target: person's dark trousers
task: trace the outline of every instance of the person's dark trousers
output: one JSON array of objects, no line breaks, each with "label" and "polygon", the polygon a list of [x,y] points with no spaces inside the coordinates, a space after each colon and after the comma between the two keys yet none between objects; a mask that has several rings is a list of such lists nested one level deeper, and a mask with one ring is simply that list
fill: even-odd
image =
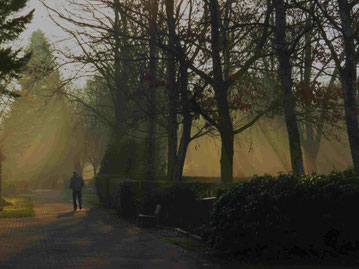
[{"label": "person's dark trousers", "polygon": [[77,208],[76,197],[80,208],[81,210],[82,208],[82,198],[81,191],[73,191],[73,202],[74,210],[78,209]]}]

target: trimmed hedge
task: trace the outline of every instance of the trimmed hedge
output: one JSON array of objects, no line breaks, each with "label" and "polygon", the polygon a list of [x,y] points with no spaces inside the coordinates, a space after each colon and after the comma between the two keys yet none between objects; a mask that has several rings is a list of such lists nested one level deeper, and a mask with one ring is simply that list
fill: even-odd
[{"label": "trimmed hedge", "polygon": [[209,206],[198,199],[210,196],[216,196],[216,192],[223,191],[222,185],[217,183],[205,183],[191,182],[176,184],[166,181],[136,181],[123,178],[115,178],[99,176],[95,178],[97,194],[103,205],[109,208],[117,209],[118,213],[123,217],[134,217],[138,213],[149,214],[153,214],[156,204],[161,204],[161,212],[159,218],[159,222],[164,225],[169,225],[185,227],[191,227],[209,223],[209,220],[212,209],[212,204]]},{"label": "trimmed hedge", "polygon": [[251,181],[237,184],[233,189],[222,195],[216,203],[211,216],[209,241],[211,245],[219,249],[229,250],[234,253],[245,253],[249,251],[261,254],[270,253],[274,255],[288,254],[303,255],[307,254],[322,255],[337,253],[344,253],[359,250],[359,217],[356,209],[359,204],[359,176],[352,171],[334,172],[326,176],[315,174],[298,177],[288,174],[280,174],[277,178],[268,175],[260,176],[254,176]]}]

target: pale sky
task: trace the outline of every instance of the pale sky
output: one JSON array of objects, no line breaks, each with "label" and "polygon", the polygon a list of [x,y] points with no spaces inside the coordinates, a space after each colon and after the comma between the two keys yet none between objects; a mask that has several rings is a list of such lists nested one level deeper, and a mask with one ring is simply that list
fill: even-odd
[{"label": "pale sky", "polygon": [[[55,36],[61,35],[61,30],[51,21],[45,8],[40,2],[39,0],[30,0],[27,5],[26,11],[30,10],[35,8],[35,11],[34,16],[32,21],[27,27],[27,28],[21,36],[22,42],[26,43],[27,44],[32,32],[38,30],[36,29],[41,29],[45,34],[50,41],[55,42],[56,42]],[[63,0],[56,0],[56,2],[60,4]]]},{"label": "pale sky", "polygon": [[[34,16],[32,22],[28,24],[26,30],[21,34],[19,39],[15,43],[16,47],[18,44],[24,48],[29,44],[29,40],[33,32],[39,29],[44,32],[45,36],[50,42],[50,44],[58,49],[65,45],[69,46],[68,42],[61,43],[61,41],[67,36],[50,18],[46,9],[39,0],[30,0],[27,5],[23,12],[25,13],[31,11],[29,10],[35,9]],[[76,67],[67,65],[66,69],[62,68],[60,71],[65,78],[71,77]],[[51,4],[51,7],[55,7],[61,8],[64,4],[65,0],[45,0],[45,3]],[[78,86],[84,86],[85,81],[80,80],[75,84],[81,84]],[[61,57],[58,53],[54,52],[56,57]]]}]

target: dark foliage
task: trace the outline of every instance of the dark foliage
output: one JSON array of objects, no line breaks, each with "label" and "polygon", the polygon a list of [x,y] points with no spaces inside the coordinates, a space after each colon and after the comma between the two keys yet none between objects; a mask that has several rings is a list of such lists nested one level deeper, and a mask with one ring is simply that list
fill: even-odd
[{"label": "dark foliage", "polygon": [[100,168],[99,174],[106,175],[108,174],[117,175],[121,174],[123,169],[120,165],[121,155],[120,151],[115,147],[113,145],[109,145],[106,149],[104,156],[101,163]]},{"label": "dark foliage", "polygon": [[100,174],[106,175],[127,176],[132,176],[136,167],[138,170],[138,161],[136,155],[137,143],[133,140],[128,140],[120,142],[118,146],[116,143],[108,145],[101,163],[100,168]]},{"label": "dark foliage", "polygon": [[102,204],[107,207],[117,209],[120,215],[124,217],[132,217],[139,213],[153,215],[157,203],[161,205],[161,210],[159,218],[159,222],[163,225],[172,225],[178,227],[190,227],[199,226],[205,223],[208,223],[213,201],[205,202],[198,200],[198,188],[197,184],[190,183],[174,184],[167,182],[157,182],[122,180],[119,178],[114,178],[102,176],[97,176],[95,180],[97,193]]},{"label": "dark foliage", "polygon": [[137,213],[137,207],[135,193],[133,184],[130,183],[125,181],[120,184],[119,185],[118,192],[116,196],[115,197],[115,207],[118,211],[119,215],[125,218],[135,217]]},{"label": "dark foliage", "polygon": [[[125,140],[114,142],[107,146],[104,156],[100,165],[99,174],[107,176],[122,176],[128,177],[132,179],[142,179],[146,173],[146,161],[144,152],[146,147],[145,143],[136,141],[132,139],[123,139]],[[155,172],[156,176],[164,172],[158,167],[157,161],[155,167]]]},{"label": "dark foliage", "polygon": [[188,185],[184,184],[175,184],[167,189],[163,189],[157,188],[147,189],[143,196],[141,200],[142,209],[144,212],[153,214],[153,211],[157,203],[162,206],[160,217],[160,222],[167,225],[184,226],[189,223],[193,219],[193,215],[196,211],[196,197],[194,191]]},{"label": "dark foliage", "polygon": [[[16,39],[25,29],[27,24],[32,20],[34,10],[27,14],[23,16],[16,16],[16,13],[20,11],[25,7],[27,0],[0,0],[0,45],[5,44]],[[20,72],[20,70],[26,63],[29,60],[30,54],[22,55],[21,50],[13,50],[12,48],[4,46],[0,48],[0,82],[2,83],[6,80],[17,77]],[[0,91],[4,94],[9,95],[13,97],[17,97],[18,95],[7,90],[0,83]]]},{"label": "dark foliage", "polygon": [[17,190],[16,183],[12,182],[11,183],[7,182],[3,184],[3,195],[6,196],[11,197],[16,196],[17,192]]},{"label": "dark foliage", "polygon": [[221,196],[215,205],[211,218],[211,233],[209,239],[210,244],[216,248],[229,250],[235,253],[240,253],[252,251],[258,254],[283,255],[293,254],[300,255],[308,254],[321,256],[336,253],[344,253],[357,250],[359,239],[359,218],[355,208],[359,203],[359,176],[351,171],[340,172],[333,172],[326,176],[314,174],[306,176],[298,177],[288,174],[281,174],[277,177],[267,176],[255,176],[251,181],[238,184],[231,190]]}]

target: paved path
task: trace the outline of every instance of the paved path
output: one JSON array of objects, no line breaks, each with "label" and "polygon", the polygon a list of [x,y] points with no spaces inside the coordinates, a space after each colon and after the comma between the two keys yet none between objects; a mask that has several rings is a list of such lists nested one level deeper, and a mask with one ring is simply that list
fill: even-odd
[{"label": "paved path", "polygon": [[85,208],[81,211],[73,212],[71,201],[63,201],[58,191],[44,190],[46,191],[34,191],[32,195],[35,205],[36,216],[32,218],[17,218],[0,219],[0,268],[115,268],[164,268],[168,269],[173,268],[177,269],[184,268],[217,268],[217,266],[208,264],[194,254],[187,252],[181,248],[156,238],[149,233],[108,214],[100,209]]}]

